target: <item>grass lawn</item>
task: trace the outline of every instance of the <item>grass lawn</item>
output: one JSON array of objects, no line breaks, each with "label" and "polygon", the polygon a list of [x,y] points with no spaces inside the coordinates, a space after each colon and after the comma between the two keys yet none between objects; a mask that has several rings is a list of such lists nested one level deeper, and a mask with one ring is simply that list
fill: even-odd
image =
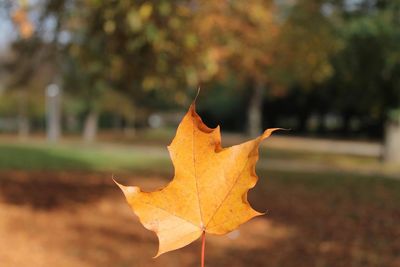
[{"label": "grass lawn", "polygon": [[75,170],[98,171],[117,171],[140,170],[145,170],[157,168],[164,170],[169,164],[165,155],[158,153],[153,153],[145,149],[137,150],[132,150],[124,148],[124,146],[96,146],[84,145],[75,143],[53,146],[46,144],[3,144],[0,144],[0,169],[13,170]]},{"label": "grass lawn", "polygon": [[[105,143],[94,145],[87,145],[77,142],[69,142],[58,145],[52,145],[42,142],[25,143],[11,142],[4,142],[0,140],[0,169],[39,170],[90,170],[94,171],[139,170],[154,169],[154,165],[163,170],[170,168],[170,162],[166,147],[167,142],[163,145],[153,143],[149,145],[144,141],[144,145],[109,144]],[[354,167],[373,166],[379,166],[380,160],[375,157],[335,154],[294,150],[289,150],[261,147],[260,154],[261,159],[270,159],[286,161],[289,163],[292,161],[334,166],[350,166]]]}]

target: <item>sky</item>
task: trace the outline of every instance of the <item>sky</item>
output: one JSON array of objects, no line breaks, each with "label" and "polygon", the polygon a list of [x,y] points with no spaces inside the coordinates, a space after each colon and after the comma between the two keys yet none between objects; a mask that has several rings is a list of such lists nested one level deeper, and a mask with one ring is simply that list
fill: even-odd
[{"label": "sky", "polygon": [[0,52],[2,52],[7,49],[8,46],[11,41],[17,37],[17,35],[13,26],[9,19],[5,14],[0,14]]}]

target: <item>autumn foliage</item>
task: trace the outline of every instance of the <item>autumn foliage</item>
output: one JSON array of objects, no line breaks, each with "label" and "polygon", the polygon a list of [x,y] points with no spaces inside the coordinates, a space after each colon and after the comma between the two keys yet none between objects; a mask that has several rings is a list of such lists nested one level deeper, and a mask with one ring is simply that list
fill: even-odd
[{"label": "autumn foliage", "polygon": [[223,235],[235,229],[240,225],[254,217],[262,214],[251,207],[247,199],[248,190],[255,186],[258,178],[255,172],[255,166],[258,159],[258,148],[262,140],[270,136],[275,129],[268,129],[259,137],[244,143],[227,148],[221,146],[220,128],[211,129],[204,124],[195,110],[195,103],[193,103],[179,125],[176,135],[168,149],[175,169],[175,174],[173,179],[167,186],[160,190],[152,192],[144,192],[138,187],[128,187],[118,184],[124,193],[129,204],[144,226],[148,229],[155,232],[159,239],[159,250],[157,255],[186,246],[198,238],[204,233]]}]

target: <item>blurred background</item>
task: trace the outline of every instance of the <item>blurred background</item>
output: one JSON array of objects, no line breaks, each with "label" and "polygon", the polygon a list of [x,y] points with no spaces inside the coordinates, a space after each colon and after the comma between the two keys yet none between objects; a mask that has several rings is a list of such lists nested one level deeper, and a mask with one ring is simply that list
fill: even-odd
[{"label": "blurred background", "polygon": [[250,192],[250,200],[257,210],[268,211],[266,216],[256,218],[226,236],[207,238],[206,266],[329,267],[400,267],[400,0],[225,0],[217,1],[183,0],[174,1],[160,0],[0,0],[0,261],[2,266],[85,266],[200,266],[200,243],[196,242],[183,249],[152,259],[157,250],[157,239],[154,234],[144,229],[130,210],[118,188],[111,181],[112,173],[120,182],[150,190],[164,186],[172,176],[173,171],[166,148],[172,139],[178,124],[200,87],[197,109],[209,127],[221,126],[224,146],[236,144],[261,133],[263,129],[274,127],[291,128],[265,141],[260,149],[261,157],[258,164],[259,184]]}]

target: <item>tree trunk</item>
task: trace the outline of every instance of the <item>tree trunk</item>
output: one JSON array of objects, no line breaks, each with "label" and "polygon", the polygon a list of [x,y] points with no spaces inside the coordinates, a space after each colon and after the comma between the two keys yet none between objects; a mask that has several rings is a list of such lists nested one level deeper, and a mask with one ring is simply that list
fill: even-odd
[{"label": "tree trunk", "polygon": [[25,139],[29,137],[30,130],[30,126],[29,119],[26,115],[22,115],[20,114],[18,118],[18,135],[20,139]]},{"label": "tree trunk", "polygon": [[397,122],[389,122],[386,127],[385,132],[384,154],[384,160],[389,163],[400,163],[400,122],[396,123]]},{"label": "tree trunk", "polygon": [[61,133],[61,91],[58,85],[54,83],[49,85],[46,90],[46,117],[47,117],[46,121],[47,137],[48,141],[52,142],[56,142],[59,140]]},{"label": "tree trunk", "polygon": [[120,115],[116,114],[113,117],[113,121],[112,119],[113,125],[113,129],[114,133],[120,133],[123,129],[123,119]]},{"label": "tree trunk", "polygon": [[66,117],[66,128],[69,133],[74,133],[78,132],[79,126],[79,122],[77,116],[74,114],[67,114]]},{"label": "tree trunk", "polygon": [[84,123],[83,136],[83,140],[86,142],[91,142],[95,141],[98,129],[98,112],[91,110],[87,115]]},{"label": "tree trunk", "polygon": [[303,111],[299,111],[298,115],[297,119],[298,118],[299,125],[297,130],[301,133],[306,133],[307,131],[307,123],[309,118],[309,114],[308,110],[301,110]]},{"label": "tree trunk", "polygon": [[17,122],[18,128],[18,134],[19,138],[24,139],[26,139],[29,135],[30,131],[30,127],[29,118],[27,112],[27,96],[25,91],[21,91],[19,95],[18,120],[18,124]]},{"label": "tree trunk", "polygon": [[342,114],[343,124],[341,130],[341,134],[344,136],[349,136],[351,131],[351,126],[350,124],[352,116],[352,112],[348,111],[344,111]]},{"label": "tree trunk", "polygon": [[132,118],[127,119],[126,124],[124,127],[123,131],[125,136],[128,137],[134,137],[136,133],[135,124],[135,122],[134,117],[130,117]]},{"label": "tree trunk", "polygon": [[252,84],[252,93],[249,104],[248,109],[248,119],[247,117],[248,125],[247,132],[250,137],[254,137],[259,135],[261,133],[262,129],[262,111],[263,97],[265,89],[265,84],[260,82],[257,82]]}]

